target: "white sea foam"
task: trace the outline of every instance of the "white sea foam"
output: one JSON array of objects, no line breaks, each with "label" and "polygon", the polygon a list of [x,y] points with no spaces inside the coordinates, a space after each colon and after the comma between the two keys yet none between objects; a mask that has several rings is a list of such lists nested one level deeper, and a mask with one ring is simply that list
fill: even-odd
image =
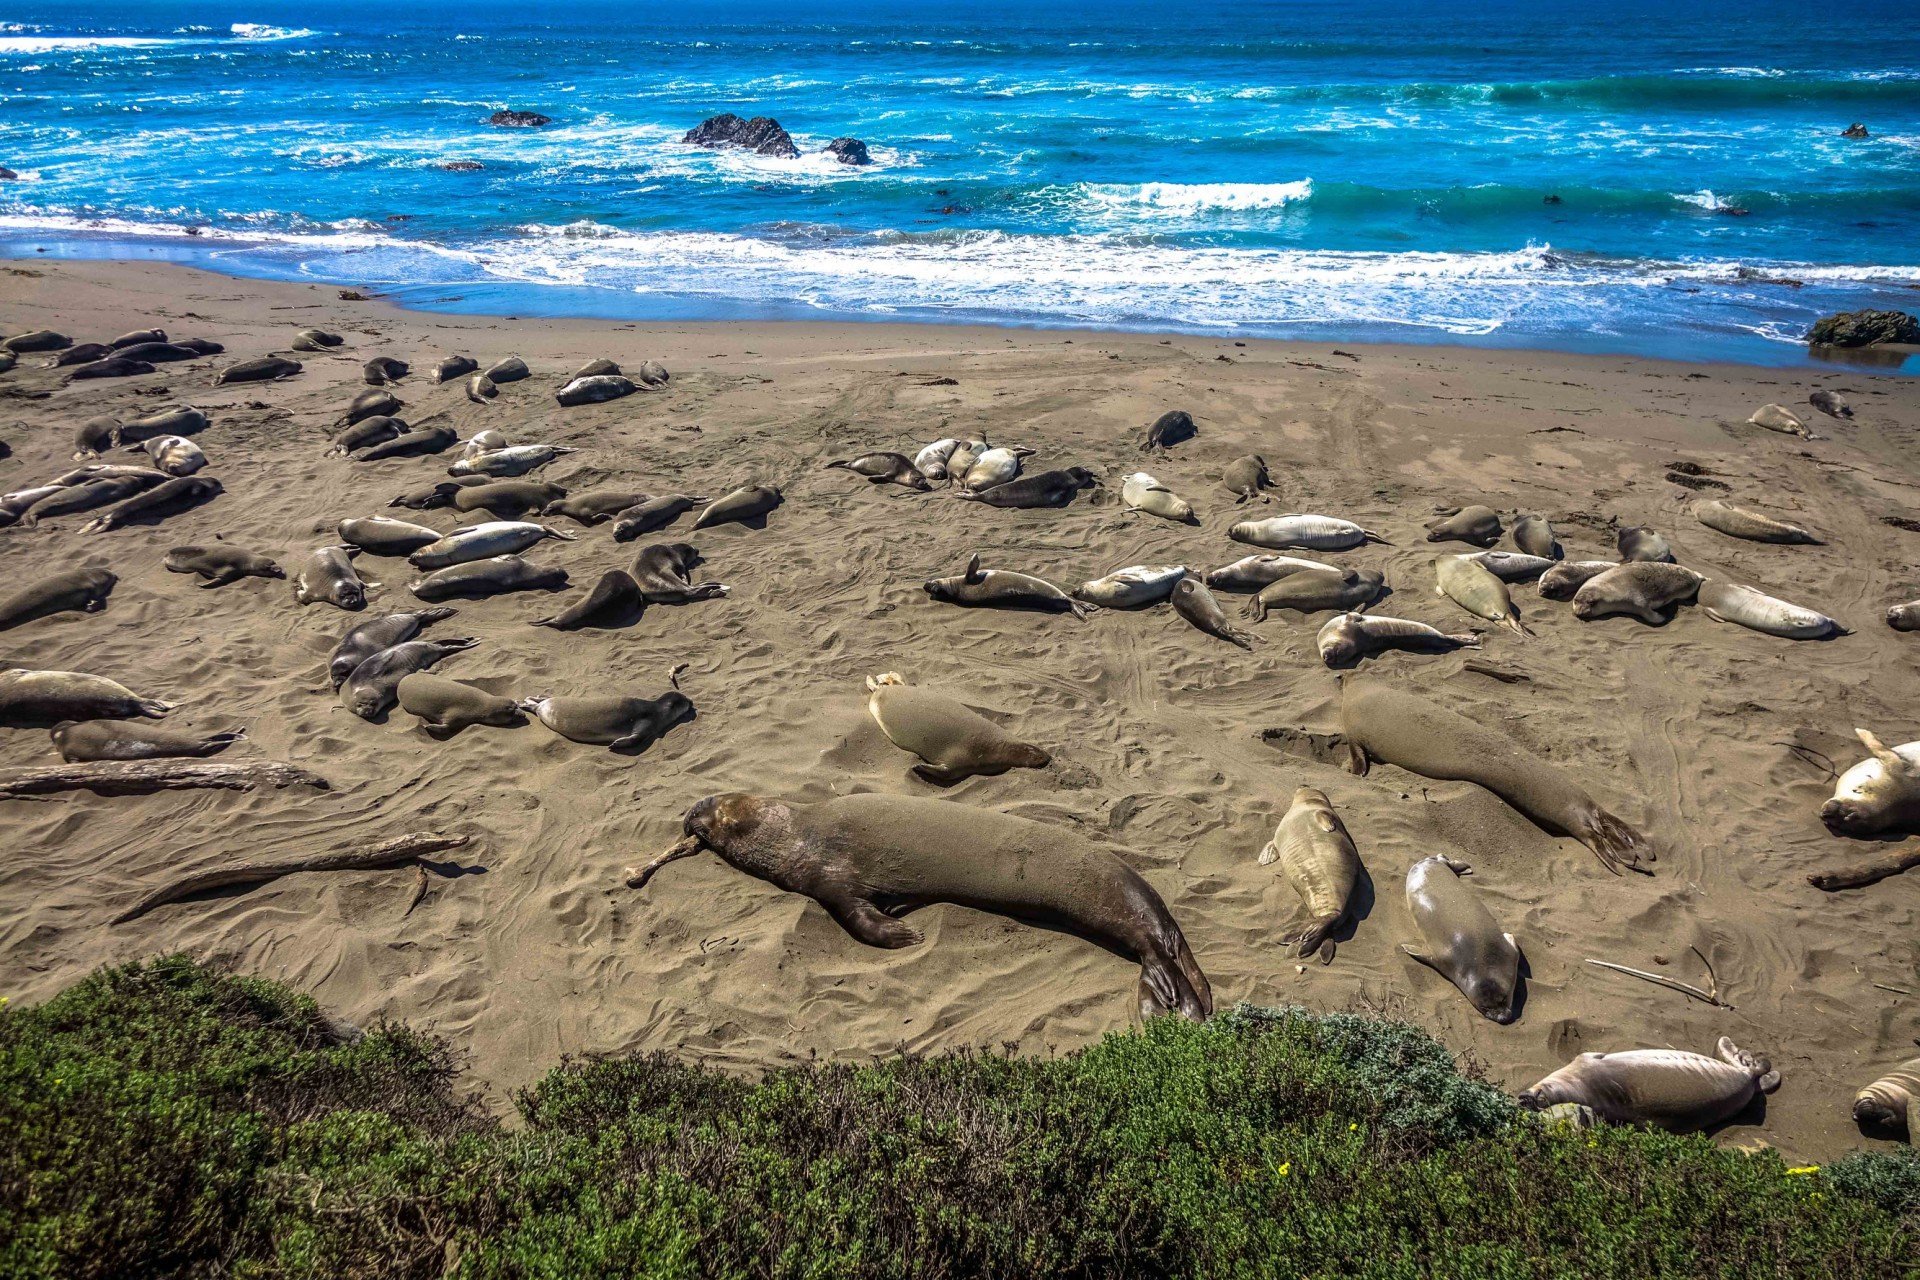
[{"label": "white sea foam", "polygon": [[230,25],[230,33],[234,38],[244,40],[272,41],[302,39],[311,37],[317,34],[315,30],[306,28],[287,28],[263,24],[245,23],[235,23]]},{"label": "white sea foam", "polygon": [[[98,49],[137,49],[238,42],[270,42],[306,39],[318,33],[308,28],[286,28],[261,24],[235,23],[229,27],[230,40],[204,34],[211,29],[203,27],[182,28],[179,34],[164,37],[146,36],[15,34],[0,35],[0,55],[29,54]],[[18,24],[4,24],[0,30],[14,32],[27,30]]]},{"label": "white sea foam", "polygon": [[1704,189],[1693,193],[1674,193],[1673,198],[1678,201],[1708,211],[1718,212],[1732,207],[1727,201],[1710,190]]},{"label": "white sea foam", "polygon": [[1312,179],[1281,183],[1228,183],[1190,184],[1167,182],[1152,182],[1136,185],[1080,184],[1076,192],[1083,202],[1106,211],[1191,216],[1211,211],[1238,211],[1279,209],[1310,198],[1313,191]]}]

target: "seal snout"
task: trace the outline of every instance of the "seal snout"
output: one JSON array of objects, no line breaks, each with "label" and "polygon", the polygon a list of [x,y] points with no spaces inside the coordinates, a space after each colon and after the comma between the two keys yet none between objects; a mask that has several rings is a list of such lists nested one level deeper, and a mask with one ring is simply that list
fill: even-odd
[{"label": "seal snout", "polygon": [[1854,1102],[1851,1114],[1856,1124],[1891,1127],[1897,1121],[1893,1109],[1875,1098],[1861,1097]]}]

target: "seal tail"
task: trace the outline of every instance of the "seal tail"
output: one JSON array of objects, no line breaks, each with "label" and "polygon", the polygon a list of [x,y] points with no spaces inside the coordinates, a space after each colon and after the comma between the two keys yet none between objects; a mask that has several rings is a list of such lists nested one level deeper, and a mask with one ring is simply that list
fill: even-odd
[{"label": "seal tail", "polygon": [[851,460],[840,459],[831,461],[825,464],[823,469],[845,469],[852,470],[852,465]]},{"label": "seal tail", "polygon": [[1394,545],[1391,541],[1383,537],[1372,531],[1363,529],[1364,541],[1371,543],[1376,543],[1390,546]]},{"label": "seal tail", "polygon": [[1509,614],[1501,620],[1501,624],[1522,638],[1532,638],[1534,634],[1520,619],[1517,615]]},{"label": "seal tail", "polygon": [[1763,1093],[1769,1093],[1777,1089],[1781,1081],[1780,1073],[1774,1069],[1766,1056],[1741,1049],[1728,1037],[1722,1037],[1717,1044],[1717,1054],[1723,1060],[1748,1072],[1754,1079],[1758,1090]]},{"label": "seal tail", "polygon": [[173,708],[172,704],[157,700],[141,700],[137,702],[138,714],[143,717],[158,719],[164,718]]},{"label": "seal tail", "polygon": [[1571,833],[1591,850],[1612,873],[1620,874],[1623,868],[1651,875],[1651,868],[1642,864],[1658,860],[1643,835],[1625,822],[1595,805],[1582,819],[1580,830]]},{"label": "seal tail", "polygon": [[1482,637],[1480,632],[1469,632],[1467,633],[1452,633],[1445,635],[1446,639],[1461,647],[1481,648],[1482,644]]},{"label": "seal tail", "polygon": [[1144,1018],[1175,1011],[1193,1021],[1204,1021],[1212,1016],[1214,1006],[1210,984],[1199,967],[1176,924],[1168,917],[1164,923],[1165,936],[1156,938],[1156,954],[1142,956],[1138,992],[1140,1012]]},{"label": "seal tail", "polygon": [[1336,944],[1330,936],[1340,922],[1341,916],[1318,923],[1308,928],[1298,939],[1297,955],[1302,958],[1310,957],[1317,953],[1322,964],[1330,964],[1335,955]]},{"label": "seal tail", "polygon": [[215,734],[210,736],[197,754],[203,757],[219,754],[235,743],[246,740],[247,735],[243,727],[235,730]]}]

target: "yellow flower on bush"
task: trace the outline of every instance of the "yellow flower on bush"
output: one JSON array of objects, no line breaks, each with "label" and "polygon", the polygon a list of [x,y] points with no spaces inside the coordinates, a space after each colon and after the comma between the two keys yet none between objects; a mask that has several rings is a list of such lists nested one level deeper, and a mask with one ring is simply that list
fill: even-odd
[{"label": "yellow flower on bush", "polygon": [[1820,1166],[1816,1165],[1807,1165],[1790,1168],[1785,1171],[1787,1176],[1801,1176],[1815,1173],[1819,1171]]}]

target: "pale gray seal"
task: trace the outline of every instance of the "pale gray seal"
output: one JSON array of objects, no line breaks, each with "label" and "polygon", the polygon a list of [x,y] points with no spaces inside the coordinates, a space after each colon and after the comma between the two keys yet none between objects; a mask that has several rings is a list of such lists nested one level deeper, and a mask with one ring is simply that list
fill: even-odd
[{"label": "pale gray seal", "polygon": [[1617,547],[1622,561],[1673,562],[1675,557],[1671,547],[1663,536],[1651,527],[1643,526],[1632,526],[1619,529],[1617,535]]},{"label": "pale gray seal", "polygon": [[744,523],[753,528],[762,527],[766,517],[784,501],[781,491],[775,486],[754,484],[735,489],[707,506],[695,519],[691,527],[696,530],[728,523]]},{"label": "pale gray seal", "polygon": [[342,519],[337,528],[337,533],[343,543],[378,556],[402,557],[437,543],[445,536],[438,530],[405,521],[384,517]]},{"label": "pale gray seal", "polygon": [[1278,579],[1261,588],[1245,607],[1246,616],[1256,622],[1264,622],[1269,612],[1278,609],[1290,609],[1307,614],[1332,609],[1344,612],[1366,607],[1378,597],[1384,586],[1384,576],[1376,570],[1302,570]]},{"label": "pale gray seal", "polygon": [[1709,1127],[1740,1113],[1758,1096],[1778,1088],[1780,1077],[1766,1058],[1740,1049],[1724,1036],[1717,1045],[1718,1058],[1671,1049],[1582,1054],[1517,1097],[1521,1108],[1536,1111],[1567,1102],[1588,1106],[1600,1118],[1613,1124],[1646,1124],[1678,1132]]},{"label": "pale gray seal", "polygon": [[1620,614],[1636,617],[1651,625],[1661,625],[1670,619],[1672,608],[1695,598],[1704,576],[1673,563],[1629,560],[1586,581],[1572,596],[1575,616],[1585,621]]},{"label": "pale gray seal", "polygon": [[246,737],[244,730],[203,733],[174,731],[140,720],[105,720],[63,722],[52,727],[51,736],[55,749],[66,762],[126,761],[165,758],[205,758],[219,753]]},{"label": "pale gray seal", "polygon": [[1538,580],[1537,589],[1542,598],[1561,601],[1571,600],[1580,588],[1589,580],[1616,567],[1618,562],[1598,561],[1563,561],[1544,571]]},{"label": "pale gray seal", "polygon": [[180,436],[160,436],[147,441],[143,444],[128,447],[146,452],[156,469],[175,477],[191,475],[203,469],[209,463],[205,453],[192,441]]},{"label": "pale gray seal", "polygon": [[1520,983],[1520,952],[1512,933],[1502,932],[1477,895],[1462,882],[1470,867],[1443,855],[1432,855],[1412,865],[1405,880],[1406,903],[1428,950],[1422,951],[1403,945],[1402,951],[1452,982],[1483,1016],[1501,1025],[1510,1024],[1517,1018],[1516,999]]},{"label": "pale gray seal", "polygon": [[303,606],[318,603],[328,603],[347,611],[358,611],[365,608],[367,584],[360,579],[351,562],[361,549],[354,546],[331,546],[315,549],[303,563],[295,580],[295,599]]},{"label": "pale gray seal", "polygon": [[1334,616],[1322,625],[1316,637],[1316,648],[1327,667],[1349,666],[1367,656],[1390,649],[1424,653],[1448,652],[1461,647],[1480,648],[1482,638],[1478,632],[1446,633],[1421,622],[1357,612],[1348,612]]},{"label": "pale gray seal", "polygon": [[518,702],[502,695],[493,694],[469,684],[424,671],[414,671],[402,676],[396,688],[397,703],[402,709],[422,720],[425,731],[436,739],[449,738],[472,726],[513,727],[526,723],[525,716]]},{"label": "pale gray seal", "polygon": [[166,479],[154,487],[121,502],[82,526],[81,533],[94,534],[114,530],[129,524],[151,524],[208,502],[223,493],[223,484],[216,478],[203,474]]},{"label": "pale gray seal", "polygon": [[1704,614],[1715,621],[1732,623],[1766,634],[1796,640],[1818,640],[1853,634],[1847,628],[1826,615],[1764,594],[1753,588],[1709,579],[1700,585],[1696,599]]},{"label": "pale gray seal", "polygon": [[835,460],[825,464],[827,469],[846,469],[862,476],[874,484],[894,483],[912,489],[924,491],[931,488],[928,478],[915,467],[913,461],[896,452],[870,452],[848,459]]},{"label": "pale gray seal", "polygon": [[1298,548],[1325,551],[1345,550],[1370,542],[1386,544],[1387,540],[1353,522],[1317,514],[1297,514],[1237,523],[1229,528],[1229,537],[1246,544],[1277,550]]},{"label": "pale gray seal", "polygon": [[1768,404],[1755,411],[1749,418],[1748,422],[1779,433],[1794,435],[1809,439],[1816,438],[1800,415],[1778,404]]},{"label": "pale gray seal", "polygon": [[0,670],[0,728],[50,728],[64,721],[106,719],[163,718],[173,707],[164,701],[142,698],[114,680],[92,674],[67,671],[12,668]]},{"label": "pale gray seal", "polygon": [[198,574],[205,580],[200,584],[202,589],[217,588],[249,576],[283,580],[287,574],[278,564],[268,557],[236,548],[217,546],[185,546],[173,548],[167,553],[163,566],[170,572]]},{"label": "pale gray seal", "polygon": [[1088,615],[1088,606],[1073,598],[1056,586],[1036,577],[1011,571],[980,569],[980,556],[975,552],[962,576],[928,579],[922,587],[932,600],[967,606],[1003,607],[1051,612],[1070,612],[1082,620]]},{"label": "pale gray seal", "polygon": [[1502,536],[1503,528],[1499,515],[1490,508],[1480,505],[1449,509],[1442,513],[1446,518],[1428,525],[1426,535],[1427,542],[1462,541],[1482,547],[1489,547]]},{"label": "pale gray seal", "polygon": [[1192,505],[1150,474],[1143,472],[1136,472],[1124,477],[1122,485],[1122,501],[1131,510],[1136,510],[1178,523],[1195,525],[1199,522]]},{"label": "pale gray seal", "polygon": [[1855,733],[1870,752],[1869,758],[1852,766],[1837,779],[1833,796],[1823,804],[1819,815],[1823,823],[1835,834],[1867,838],[1885,833],[1920,834],[1920,740],[1889,749],[1870,731],[1856,728]]},{"label": "pale gray seal", "polygon": [[617,752],[640,754],[680,723],[696,718],[693,703],[678,691],[669,691],[656,698],[609,696],[559,697],[544,696],[525,700],[519,705],[558,735],[578,743],[605,746]]},{"label": "pale gray seal", "polygon": [[1892,606],[1886,612],[1886,621],[1890,628],[1902,632],[1920,631],[1920,599]]},{"label": "pale gray seal", "polygon": [[1701,503],[1695,510],[1696,517],[1703,525],[1729,536],[1747,540],[1779,544],[1824,545],[1821,540],[1802,528],[1772,519],[1759,513],[1716,500]]},{"label": "pale gray seal", "polygon": [[633,394],[640,390],[639,386],[626,377],[615,374],[578,376],[555,392],[556,401],[563,407],[572,407],[606,402]]},{"label": "pale gray seal", "polygon": [[1136,609],[1164,601],[1170,597],[1176,584],[1188,574],[1187,566],[1177,565],[1139,565],[1126,567],[1085,583],[1072,591],[1073,596],[1083,602],[1105,608]]},{"label": "pale gray seal", "polygon": [[1256,454],[1241,457],[1229,464],[1223,474],[1223,482],[1229,491],[1235,494],[1237,502],[1245,502],[1251,499],[1270,500],[1264,492],[1272,483],[1265,460],[1262,456]]},{"label": "pale gray seal", "polygon": [[468,400],[477,404],[486,404],[497,398],[499,393],[496,384],[484,373],[477,372],[470,374],[465,385],[465,393]]},{"label": "pale gray seal", "polygon": [[420,610],[394,613],[362,623],[351,629],[340,639],[329,661],[329,676],[336,691],[360,663],[380,651],[413,639],[423,628],[456,615],[455,608],[435,607]]},{"label": "pale gray seal", "polygon": [[471,637],[457,637],[440,640],[412,640],[381,650],[362,661],[341,686],[340,695],[347,708],[362,719],[374,720],[396,703],[399,680],[411,673],[425,670],[448,656],[477,646],[478,640]]},{"label": "pale gray seal", "polygon": [[623,569],[605,572],[587,596],[556,615],[536,620],[531,624],[559,630],[575,630],[587,626],[617,626],[637,616],[646,604],[638,583]]},{"label": "pale gray seal", "polygon": [[117,349],[148,343],[164,343],[169,340],[165,331],[156,327],[127,332],[113,339],[106,345],[110,348]]},{"label": "pale gray seal", "polygon": [[1524,553],[1494,550],[1465,554],[1463,559],[1482,566],[1503,582],[1510,583],[1537,579],[1557,564],[1558,560]]},{"label": "pale gray seal", "polygon": [[974,459],[963,477],[959,477],[965,490],[975,492],[984,491],[1012,481],[1020,474],[1022,459],[1033,454],[1034,450],[1022,447],[995,447],[981,453]]},{"label": "pale gray seal", "polygon": [[1523,553],[1553,561],[1561,559],[1563,553],[1550,522],[1544,517],[1536,514],[1521,514],[1515,520],[1511,532],[1515,546]]},{"label": "pale gray seal", "polygon": [[448,468],[448,475],[485,475],[501,478],[518,477],[548,464],[558,458],[579,451],[572,447],[539,444],[510,446],[462,459]]},{"label": "pale gray seal", "polygon": [[1451,599],[1471,614],[1506,627],[1522,637],[1532,634],[1523,623],[1505,582],[1485,566],[1466,556],[1440,556],[1435,561],[1437,593]]},{"label": "pale gray seal", "polygon": [[691,582],[690,573],[703,560],[700,552],[690,544],[682,543],[648,544],[638,552],[630,567],[630,573],[644,601],[650,604],[684,604],[724,597],[730,590],[719,581]]},{"label": "pale gray seal", "polygon": [[1310,570],[1338,573],[1342,571],[1333,565],[1317,560],[1274,554],[1257,554],[1247,556],[1204,575],[1204,581],[1209,587],[1236,592],[1253,592],[1292,574]]},{"label": "pale gray seal", "polygon": [[1229,642],[1245,650],[1253,649],[1254,636],[1231,625],[1215,596],[1200,579],[1188,575],[1175,585],[1170,601],[1174,610],[1198,630]]},{"label": "pale gray seal", "polygon": [[942,438],[920,449],[913,458],[912,464],[928,481],[950,479],[949,461],[962,442],[955,438]]},{"label": "pale gray seal", "polygon": [[705,497],[685,495],[663,495],[653,497],[620,512],[616,518],[612,532],[614,542],[627,542],[672,524],[695,506],[702,506],[708,501]]},{"label": "pale gray seal", "polygon": [[463,526],[410,553],[407,559],[414,567],[425,570],[442,569],[471,561],[520,552],[546,539],[575,541],[574,534],[533,522],[491,521],[475,525]]},{"label": "pale gray seal", "polygon": [[52,575],[23,587],[0,600],[0,631],[9,630],[30,621],[64,612],[96,613],[105,609],[108,599],[118,580],[115,574],[103,568],[79,568]]},{"label": "pale gray seal", "polygon": [[568,572],[556,566],[536,566],[516,555],[510,554],[456,565],[429,573],[408,584],[408,589],[420,599],[431,601],[453,598],[477,598],[505,593],[530,590],[560,590],[568,584]]},{"label": "pale gray seal", "polygon": [[605,358],[599,358],[587,362],[572,374],[569,381],[598,377],[623,375],[621,366],[613,360]]},{"label": "pale gray seal", "polygon": [[1332,962],[1337,947],[1333,935],[1348,917],[1354,892],[1365,873],[1355,846],[1327,796],[1320,790],[1304,786],[1295,791],[1290,807],[1257,857],[1259,865],[1277,864],[1300,898],[1308,916],[1308,928],[1286,941],[1302,958],[1318,954],[1323,964]]},{"label": "pale gray seal", "polygon": [[1014,768],[1045,768],[1052,762],[1049,753],[1011,735],[958,700],[926,688],[908,685],[899,673],[886,673],[866,679],[868,712],[892,744],[922,760],[911,771],[928,781],[947,786],[973,776],[996,776]]}]

